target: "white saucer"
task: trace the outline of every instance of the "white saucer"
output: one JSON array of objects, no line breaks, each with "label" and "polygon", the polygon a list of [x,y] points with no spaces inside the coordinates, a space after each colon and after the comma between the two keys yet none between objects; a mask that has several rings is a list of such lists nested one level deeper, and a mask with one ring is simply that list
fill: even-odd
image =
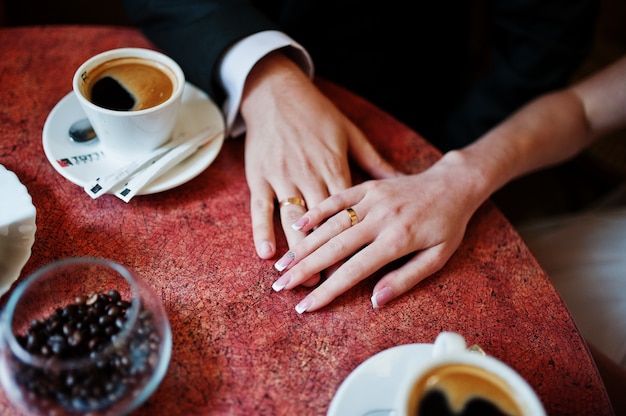
[{"label": "white saucer", "polygon": [[31,249],[35,239],[36,227],[36,210],[27,189],[20,181],[15,173],[6,169],[3,165],[0,165],[0,296],[7,292],[19,276],[23,267],[31,256]]},{"label": "white saucer", "polygon": [[[74,93],[70,92],[53,108],[45,122],[42,135],[45,154],[54,169],[67,179],[81,187],[91,180],[125,165],[128,161],[105,153],[98,139],[85,143],[78,143],[71,140],[68,133],[69,127],[76,121],[86,117]],[[223,117],[218,108],[204,92],[187,82],[184,91],[179,116],[173,135],[192,137],[209,128],[213,131],[224,131]],[[224,134],[222,133],[187,159],[152,182],[138,193],[142,195],[160,192],[176,187],[194,178],[207,168],[216,158],[224,142]]]},{"label": "white saucer", "polygon": [[342,383],[336,393],[328,409],[327,416],[340,416],[393,415],[393,403],[399,384],[402,380],[408,364],[416,365],[432,358],[433,344],[406,344],[387,349],[371,357],[358,366]]}]

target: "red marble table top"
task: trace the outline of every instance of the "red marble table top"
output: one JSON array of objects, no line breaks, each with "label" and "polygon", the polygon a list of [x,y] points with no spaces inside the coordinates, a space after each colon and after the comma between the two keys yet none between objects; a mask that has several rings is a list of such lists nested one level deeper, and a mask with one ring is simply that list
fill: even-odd
[{"label": "red marble table top", "polygon": [[[31,256],[20,279],[52,260],[73,256],[99,256],[122,263],[140,273],[161,296],[172,324],[174,343],[171,365],[157,392],[134,414],[141,415],[323,415],[341,382],[364,360],[390,347],[410,343],[431,343],[440,331],[456,331],[517,370],[538,393],[550,415],[611,415],[608,398],[587,348],[560,297],[514,229],[490,201],[484,204],[472,219],[461,247],[444,269],[386,307],[373,311],[369,299],[376,275],[367,280],[320,312],[298,315],[292,307],[307,293],[305,289],[276,293],[270,288],[277,276],[272,261],[259,260],[253,248],[249,214],[249,195],[244,175],[242,140],[228,141],[214,163],[193,180],[171,191],[136,198],[128,204],[108,195],[93,201],[82,189],[57,174],[44,156],[41,132],[46,117],[55,104],[70,91],[73,71],[89,56],[108,49],[126,46],[151,47],[137,30],[111,27],[54,27],[0,28],[0,163],[16,174],[29,190],[37,211],[37,233]],[[319,87],[359,125],[386,157],[406,172],[421,172],[441,155],[416,133],[362,99],[335,85],[319,80]],[[17,413],[0,390],[0,415]],[[281,239],[278,253],[284,252],[287,244]]]}]

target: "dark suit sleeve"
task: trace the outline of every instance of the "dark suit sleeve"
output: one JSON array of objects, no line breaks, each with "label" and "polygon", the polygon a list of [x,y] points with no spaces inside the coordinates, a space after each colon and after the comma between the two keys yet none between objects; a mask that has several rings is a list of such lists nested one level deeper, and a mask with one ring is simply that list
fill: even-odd
[{"label": "dark suit sleeve", "polygon": [[125,9],[130,20],[140,27],[144,34],[157,46],[181,65],[188,81],[208,92],[216,102],[223,101],[223,93],[215,81],[218,62],[224,51],[235,42],[247,36],[264,30],[277,29],[276,25],[247,1],[229,0],[222,1],[186,0],[123,0]]},{"label": "dark suit sleeve", "polygon": [[491,25],[488,37],[490,44],[490,70],[483,78],[478,80],[447,123],[446,136],[447,148],[459,148],[475,140],[526,102],[539,94],[565,86],[590,49],[593,38],[598,2],[593,0],[500,0],[490,2]]}]

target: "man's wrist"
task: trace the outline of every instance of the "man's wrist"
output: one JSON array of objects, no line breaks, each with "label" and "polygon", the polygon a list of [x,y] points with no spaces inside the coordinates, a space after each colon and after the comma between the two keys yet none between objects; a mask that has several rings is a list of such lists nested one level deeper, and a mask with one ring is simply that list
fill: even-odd
[{"label": "man's wrist", "polygon": [[264,57],[270,53],[279,49],[299,66],[309,77],[313,77],[313,63],[308,53],[303,47],[283,33],[276,31],[263,31],[243,39],[227,51],[220,64],[219,79],[227,95],[223,108],[225,118],[227,135],[234,136],[240,134],[245,130],[245,126],[240,116],[239,111],[242,96],[246,80],[253,67]]}]

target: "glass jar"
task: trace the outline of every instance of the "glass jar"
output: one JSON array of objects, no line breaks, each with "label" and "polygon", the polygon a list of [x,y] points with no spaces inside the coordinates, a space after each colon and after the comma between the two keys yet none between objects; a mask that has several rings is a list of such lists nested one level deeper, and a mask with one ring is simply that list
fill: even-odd
[{"label": "glass jar", "polygon": [[108,260],[93,258],[73,258],[52,263],[38,270],[19,285],[11,295],[0,318],[0,380],[10,400],[28,414],[46,414],[63,415],[70,414],[115,415],[126,414],[140,405],[152,394],[166,373],[171,356],[172,342],[170,324],[161,302],[152,289],[134,273],[123,266]]}]

